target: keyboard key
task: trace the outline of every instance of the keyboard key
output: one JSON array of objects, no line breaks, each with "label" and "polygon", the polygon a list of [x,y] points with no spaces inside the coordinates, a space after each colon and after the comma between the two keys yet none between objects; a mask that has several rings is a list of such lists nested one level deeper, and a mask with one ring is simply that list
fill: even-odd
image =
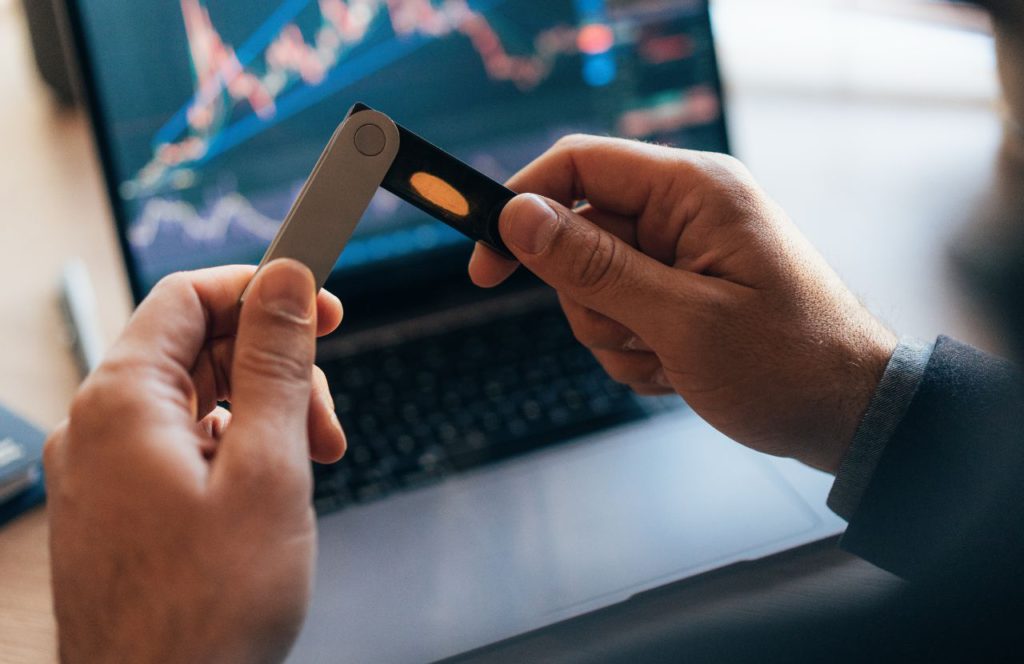
[{"label": "keyboard key", "polygon": [[461,472],[619,423],[631,421],[679,402],[640,400],[625,387],[608,378],[588,350],[578,344],[560,311],[554,308],[497,318],[441,334],[408,340],[397,346],[331,359],[319,358],[333,389],[337,411],[346,429],[350,447],[345,459],[333,465],[314,464],[314,509],[324,515],[358,502],[377,500],[396,490],[413,488],[436,482],[454,472]]}]

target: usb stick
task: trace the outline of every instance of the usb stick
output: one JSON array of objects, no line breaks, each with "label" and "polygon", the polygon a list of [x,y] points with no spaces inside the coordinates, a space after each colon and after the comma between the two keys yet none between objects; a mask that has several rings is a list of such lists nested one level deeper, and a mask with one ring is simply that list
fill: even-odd
[{"label": "usb stick", "polygon": [[355,104],[337,129],[317,162],[262,260],[260,267],[277,258],[293,258],[307,265],[314,274],[318,289],[324,285],[378,188],[382,187],[474,240],[483,243],[507,258],[513,258],[499,235],[500,213],[516,193],[396,123],[390,117],[363,104]]}]

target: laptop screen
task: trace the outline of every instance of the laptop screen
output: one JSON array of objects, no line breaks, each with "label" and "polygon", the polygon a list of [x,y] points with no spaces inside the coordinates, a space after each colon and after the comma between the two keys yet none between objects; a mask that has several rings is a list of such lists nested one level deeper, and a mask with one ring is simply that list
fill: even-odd
[{"label": "laptop screen", "polygon": [[[70,8],[108,183],[135,297],[140,298],[163,276],[173,271],[234,262],[257,263],[332,133],[354,101],[364,101],[499,181],[507,178],[564,134],[575,132],[618,135],[714,151],[727,150],[720,89],[705,0],[211,0],[149,1],[77,0]],[[383,191],[376,196],[333,274],[354,281],[364,274],[390,274],[396,266],[416,265],[427,273],[464,260],[471,243],[460,235]]]}]

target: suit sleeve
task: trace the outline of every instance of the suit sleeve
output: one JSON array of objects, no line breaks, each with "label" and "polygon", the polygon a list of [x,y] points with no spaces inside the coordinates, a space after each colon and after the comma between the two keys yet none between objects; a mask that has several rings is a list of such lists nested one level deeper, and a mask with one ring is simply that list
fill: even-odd
[{"label": "suit sleeve", "polygon": [[1020,375],[1011,364],[947,337],[938,337],[907,409],[885,444],[841,541],[842,548],[907,579],[954,575],[961,579],[1024,558],[1024,411]]},{"label": "suit sleeve", "polygon": [[904,417],[917,392],[934,347],[934,343],[926,344],[910,338],[901,340],[890,359],[853,439],[838,469],[828,500],[828,508],[849,522],[861,501],[881,457],[893,433]]}]

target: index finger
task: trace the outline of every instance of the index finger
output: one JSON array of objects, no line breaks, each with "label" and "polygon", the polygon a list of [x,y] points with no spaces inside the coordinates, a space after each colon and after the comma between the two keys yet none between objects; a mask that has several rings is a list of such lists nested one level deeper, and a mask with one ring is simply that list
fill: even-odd
[{"label": "index finger", "polygon": [[[560,140],[551,148],[509,179],[507,186],[515,192],[538,194],[570,207],[583,200],[589,202],[591,212],[633,219],[643,215],[652,201],[662,200],[653,195],[657,189],[671,187],[681,175],[692,176],[698,169],[698,153],[643,143],[633,140],[583,135],[570,135]],[[470,261],[469,272],[473,282],[482,287],[493,287],[509,277],[518,265],[478,244]],[[621,237],[636,231],[619,229],[615,233]]]},{"label": "index finger", "polygon": [[[112,355],[121,352],[145,357],[152,361],[167,360],[190,370],[200,351],[209,340],[234,335],[238,325],[240,295],[257,270],[254,266],[237,265],[176,273],[162,279],[138,307],[112,351]],[[318,336],[332,332],[340,323],[342,312],[341,302],[333,295],[321,289],[317,299]]]},{"label": "index finger", "polygon": [[508,181],[507,186],[518,193],[532,193],[547,197],[569,207],[582,200],[606,212],[633,217],[642,215],[657,188],[667,186],[681,173],[693,173],[696,166],[696,153],[624,139],[583,135],[572,135],[559,140],[553,147],[521,170]]}]

